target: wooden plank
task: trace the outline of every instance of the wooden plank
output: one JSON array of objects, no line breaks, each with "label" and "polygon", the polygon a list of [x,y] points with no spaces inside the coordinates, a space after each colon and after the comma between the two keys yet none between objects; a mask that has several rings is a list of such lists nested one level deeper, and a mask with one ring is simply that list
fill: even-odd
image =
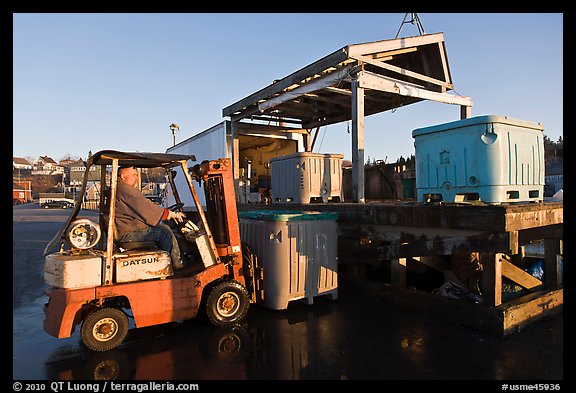
[{"label": "wooden plank", "polygon": [[313,101],[325,102],[342,106],[346,107],[349,103],[349,98],[351,95],[351,90],[349,95],[344,97],[332,95],[323,95],[315,93],[310,93],[304,94],[304,97]]},{"label": "wooden plank", "polygon": [[511,263],[506,258],[502,258],[501,262],[502,264],[502,275],[520,285],[525,288],[533,291],[538,288],[542,287],[542,282],[535,277]]},{"label": "wooden plank", "polygon": [[520,230],[541,227],[563,223],[563,202],[558,202],[556,203],[528,204],[514,206],[506,210],[506,231]]},{"label": "wooden plank", "polygon": [[376,66],[380,68],[394,72],[398,74],[410,77],[436,85],[437,85],[445,89],[451,89],[454,87],[452,85],[444,81],[433,78],[426,75],[398,67],[378,60],[374,60],[366,56],[356,56],[355,58],[360,61]]},{"label": "wooden plank", "polygon": [[[316,205],[273,205],[277,208],[335,211],[339,213],[339,222],[407,226],[423,228],[441,228],[464,229],[497,232],[503,232],[518,231],[531,228],[536,228],[537,221],[532,220],[535,213],[539,215],[553,217],[549,220],[542,221],[542,226],[549,225],[562,224],[563,218],[563,203],[548,203],[517,205],[499,205],[431,204],[401,201],[383,202],[359,204],[345,202],[337,204]],[[525,213],[526,220],[521,219]],[[510,216],[514,216],[512,222]]]},{"label": "wooden plank", "polygon": [[435,101],[443,103],[467,106],[473,106],[471,98],[464,96],[459,96],[443,93],[434,92],[421,88],[413,86],[406,82],[393,78],[364,71],[365,72],[359,73],[360,86],[365,88],[378,90],[391,93],[398,94],[403,96],[416,97],[423,99]]},{"label": "wooden plank", "polygon": [[553,315],[563,310],[563,289],[559,289],[552,291],[539,291],[516,299],[501,306],[497,311],[502,312],[502,335],[505,336],[516,332],[522,328],[522,327],[548,316]]},{"label": "wooden plank", "polygon": [[480,261],[483,267],[481,283],[482,285],[482,304],[486,306],[497,306],[502,304],[502,275],[501,270],[502,268],[500,255],[488,252],[480,253]]},{"label": "wooden plank", "polygon": [[418,36],[384,40],[367,43],[349,45],[347,48],[347,52],[350,58],[360,55],[366,55],[400,49],[432,44],[444,41],[444,37],[443,33],[435,33],[433,34],[427,34]]},{"label": "wooden plank", "polygon": [[[367,238],[374,240],[388,242],[412,242],[417,239],[428,241],[441,238],[454,239],[458,238],[460,239],[471,238],[477,236],[484,236],[484,232],[476,230],[465,230],[446,228],[426,228],[396,225],[388,225],[368,224],[360,222],[344,222],[340,220],[338,228],[340,236],[363,238]],[[483,237],[481,241],[485,241],[488,239]]]},{"label": "wooden plank", "polygon": [[553,289],[559,288],[561,284],[560,269],[561,239],[545,239],[544,242],[545,265],[544,270],[545,274],[544,276],[546,288]]},{"label": "wooden plank", "polygon": [[[389,259],[419,256],[434,256],[451,255],[456,252],[509,252],[509,238],[507,233],[501,233],[497,236],[489,233],[468,238],[467,237],[446,239],[441,238],[423,239],[418,238],[408,241],[397,240],[386,244],[378,244],[378,242],[361,250],[357,250],[355,253],[364,258],[381,259]],[[351,234],[346,231],[344,235],[340,232],[341,238],[354,238],[361,240],[360,234]]]},{"label": "wooden plank", "polygon": [[285,126],[272,125],[268,125],[256,123],[247,123],[237,122],[236,125],[239,135],[269,136],[270,135],[282,137],[287,137],[286,134],[289,133],[294,133],[307,134],[307,131],[301,128],[292,128]]},{"label": "wooden plank", "polygon": [[240,160],[239,153],[240,155],[239,138],[239,131],[238,126],[240,123],[236,121],[232,121],[231,124],[232,154],[232,159],[233,175],[235,182],[235,189],[239,191],[239,184]]},{"label": "wooden plank", "polygon": [[352,91],[347,89],[339,88],[331,86],[329,86],[325,88],[325,90],[331,92],[343,95],[350,97],[352,96]]},{"label": "wooden plank", "polygon": [[385,61],[384,59],[390,60],[391,59],[395,56],[418,51],[418,47],[412,47],[410,48],[406,48],[381,52],[370,54],[374,60],[375,59]]},{"label": "wooden plank", "polygon": [[519,236],[519,244],[527,244],[532,241],[539,240],[547,238],[555,238],[559,239],[563,238],[563,224],[556,224],[552,225],[548,225],[530,228],[521,230],[518,232]]},{"label": "wooden plank", "polygon": [[352,107],[352,178],[352,193],[354,202],[361,203],[365,203],[364,192],[364,152],[365,148],[364,143],[364,90],[359,84],[359,80],[354,80],[352,84],[352,92],[353,92],[351,105]]},{"label": "wooden plank", "polygon": [[443,40],[442,42],[438,42],[439,51],[444,75],[444,77],[447,83],[453,88],[451,80],[451,75],[448,60],[447,58],[445,42]]}]

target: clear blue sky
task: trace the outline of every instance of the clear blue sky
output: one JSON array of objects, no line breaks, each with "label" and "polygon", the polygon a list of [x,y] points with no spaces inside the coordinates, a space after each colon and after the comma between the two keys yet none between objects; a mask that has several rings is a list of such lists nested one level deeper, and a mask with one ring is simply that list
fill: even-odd
[{"label": "clear blue sky", "polygon": [[[279,79],[347,45],[395,38],[405,13],[271,13],[222,14],[198,13],[14,13],[13,18],[13,155],[19,157],[49,156],[57,160],[67,155],[86,158],[88,153],[104,149],[163,152],[172,145],[171,123],[178,123],[177,143],[222,121],[222,109]],[[563,13],[419,13],[425,33],[444,33],[449,64],[456,92],[473,100],[472,116],[491,114],[544,123],[545,135],[555,141],[563,134]],[[404,108],[365,117],[365,158],[391,161],[414,154],[412,130],[459,119],[459,106],[422,101]],[[344,154],[346,159],[351,159],[351,139],[345,122],[321,128],[315,151]],[[405,24],[399,36],[419,35],[415,25]]]}]

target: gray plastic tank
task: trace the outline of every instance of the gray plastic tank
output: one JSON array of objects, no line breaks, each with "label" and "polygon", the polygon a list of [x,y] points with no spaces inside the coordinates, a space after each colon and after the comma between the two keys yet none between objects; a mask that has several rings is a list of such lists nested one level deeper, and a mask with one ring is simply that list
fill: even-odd
[{"label": "gray plastic tank", "polygon": [[270,160],[271,172],[272,203],[300,204],[338,202],[342,202],[342,160],[344,156],[340,154],[298,152],[290,155],[276,157]]},{"label": "gray plastic tank", "polygon": [[257,257],[259,266],[263,267],[264,282],[263,286],[264,298],[262,305],[267,308],[278,310],[286,309],[290,301],[302,299],[308,304],[313,304],[313,297],[327,294],[331,300],[336,300],[338,296],[337,249],[337,213],[328,212],[256,210],[239,212],[241,240],[246,243]]}]

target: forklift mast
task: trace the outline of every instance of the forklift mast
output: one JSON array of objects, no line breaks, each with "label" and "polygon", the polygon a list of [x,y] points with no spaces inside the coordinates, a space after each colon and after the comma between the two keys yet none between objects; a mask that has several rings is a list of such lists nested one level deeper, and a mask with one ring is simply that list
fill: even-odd
[{"label": "forklift mast", "polygon": [[199,182],[204,181],[204,188],[206,204],[206,216],[219,256],[224,263],[240,267],[242,260],[242,252],[238,217],[231,162],[229,158],[216,159],[218,160],[204,161],[191,168],[191,175]]}]

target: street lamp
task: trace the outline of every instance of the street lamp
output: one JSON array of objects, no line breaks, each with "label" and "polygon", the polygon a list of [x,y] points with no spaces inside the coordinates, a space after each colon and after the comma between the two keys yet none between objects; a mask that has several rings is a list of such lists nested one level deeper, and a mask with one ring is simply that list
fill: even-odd
[{"label": "street lamp", "polygon": [[177,144],[176,143],[176,131],[180,130],[179,129],[179,126],[175,123],[173,123],[169,125],[170,130],[172,131],[173,137],[173,145]]}]

